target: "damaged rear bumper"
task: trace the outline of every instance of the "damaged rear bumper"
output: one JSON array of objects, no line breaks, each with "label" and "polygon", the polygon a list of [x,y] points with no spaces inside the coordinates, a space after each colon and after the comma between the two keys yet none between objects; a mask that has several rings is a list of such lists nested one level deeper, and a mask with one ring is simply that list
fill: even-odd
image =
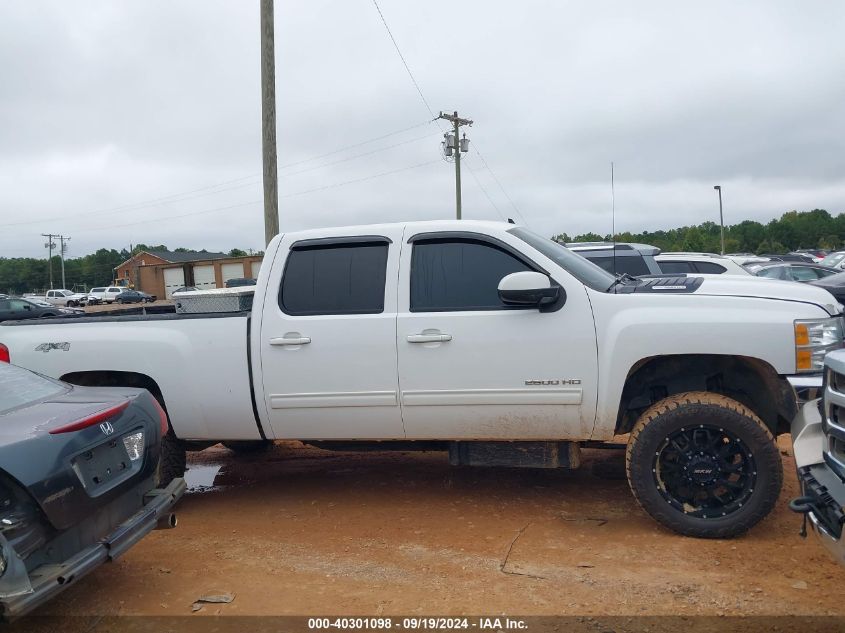
[{"label": "damaged rear bumper", "polygon": [[0,604],[5,618],[14,618],[25,614],[52,598],[73,582],[81,578],[102,564],[119,557],[156,527],[162,519],[166,520],[173,507],[185,492],[186,486],[184,479],[176,478],[165,488],[152,490],[144,496],[146,500],[144,507],[119,525],[107,536],[61,563],[40,566],[28,573],[24,564],[0,533],[0,542],[7,565],[6,573],[0,575]]}]

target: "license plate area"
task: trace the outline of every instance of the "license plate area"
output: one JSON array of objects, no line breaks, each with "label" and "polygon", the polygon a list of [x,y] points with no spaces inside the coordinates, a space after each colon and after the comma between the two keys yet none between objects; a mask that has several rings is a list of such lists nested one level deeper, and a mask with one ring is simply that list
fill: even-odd
[{"label": "license plate area", "polygon": [[105,491],[130,476],[134,465],[128,455],[121,436],[118,436],[107,440],[96,446],[76,455],[71,461],[71,465],[83,486],[92,496]]}]

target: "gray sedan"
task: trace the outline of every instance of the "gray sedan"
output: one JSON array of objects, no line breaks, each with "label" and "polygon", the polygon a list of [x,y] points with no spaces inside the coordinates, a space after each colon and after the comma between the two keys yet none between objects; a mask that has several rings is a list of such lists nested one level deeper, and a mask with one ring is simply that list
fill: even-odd
[{"label": "gray sedan", "polygon": [[0,606],[5,619],[27,613],[103,563],[116,559],[154,528],[176,526],[170,510],[186,489],[183,479],[174,479],[164,490],[156,487],[160,440],[167,427],[167,416],[150,393],[142,389],[80,387],[53,380],[9,364],[9,351],[0,344],[0,432]]}]

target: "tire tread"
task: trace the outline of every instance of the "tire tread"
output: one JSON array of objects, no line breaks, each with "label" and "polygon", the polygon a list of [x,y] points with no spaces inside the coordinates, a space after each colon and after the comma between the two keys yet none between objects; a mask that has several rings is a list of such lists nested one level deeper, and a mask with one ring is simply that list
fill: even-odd
[{"label": "tire tread", "polygon": [[746,406],[727,396],[711,392],[695,391],[680,393],[664,398],[644,411],[631,430],[625,456],[625,468],[629,485],[636,501],[648,514],[671,529],[682,534],[706,538],[729,538],[746,532],[770,512],[779,497],[782,483],[782,468],[776,472],[776,485],[767,487],[766,494],[760,501],[763,512],[746,515],[729,526],[710,530],[692,529],[683,521],[684,515],[675,512],[654,514],[649,508],[647,500],[642,499],[634,483],[632,473],[632,455],[644,430],[659,417],[685,406],[713,406],[729,410],[751,420],[773,445],[775,441],[771,431],[759,417]]}]

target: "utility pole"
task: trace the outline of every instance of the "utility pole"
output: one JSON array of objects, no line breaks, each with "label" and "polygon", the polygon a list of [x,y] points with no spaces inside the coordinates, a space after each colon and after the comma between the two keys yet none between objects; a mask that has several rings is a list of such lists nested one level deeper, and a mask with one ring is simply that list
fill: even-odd
[{"label": "utility pole", "polygon": [[452,114],[445,114],[441,111],[437,118],[446,120],[452,123],[453,127],[453,133],[444,133],[444,140],[442,144],[444,153],[448,158],[454,155],[456,182],[456,218],[460,221],[462,213],[461,182],[460,162],[461,154],[468,151],[469,141],[464,133],[463,139],[459,139],[459,130],[461,126],[472,126],[473,120],[459,118],[457,110]]},{"label": "utility pole", "polygon": [[277,163],[275,97],[274,21],[274,0],[260,0],[261,92],[262,118],[262,143],[265,240],[266,245],[279,233]]},{"label": "utility pole", "polygon": [[719,198],[720,218],[720,227],[721,249],[721,254],[724,255],[725,253],[724,225],[723,217],[722,196],[721,185],[717,185],[713,188],[718,191]]},{"label": "utility pole", "polygon": [[72,238],[59,235],[60,243],[61,270],[62,278],[62,288],[65,289],[66,288],[65,273],[64,258],[66,250],[65,242],[68,241]]},{"label": "utility pole", "polygon": [[52,238],[59,237],[53,234],[40,234],[44,237],[48,238],[47,244],[46,242],[44,246],[48,248],[48,261],[49,279],[50,289],[53,289],[53,282],[52,259],[52,250],[55,245]]}]

